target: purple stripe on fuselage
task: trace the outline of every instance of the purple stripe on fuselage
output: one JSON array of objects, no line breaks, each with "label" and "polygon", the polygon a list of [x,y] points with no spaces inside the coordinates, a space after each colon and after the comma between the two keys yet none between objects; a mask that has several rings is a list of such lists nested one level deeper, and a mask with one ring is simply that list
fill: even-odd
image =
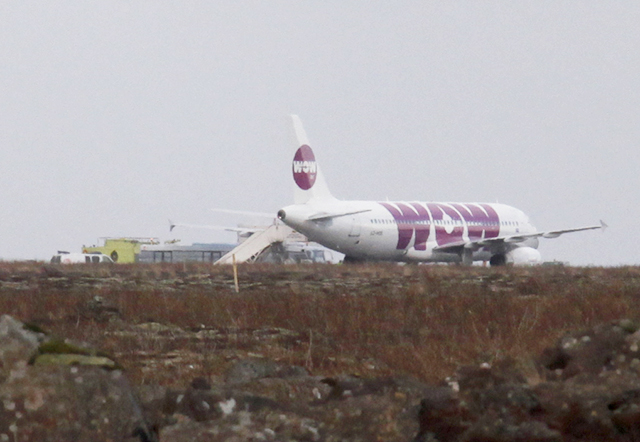
[{"label": "purple stripe on fuselage", "polygon": [[415,226],[415,234],[416,236],[414,248],[422,251],[426,250],[426,245],[430,232],[430,215],[425,207],[418,203],[410,203],[415,209],[418,215],[417,222]]},{"label": "purple stripe on fuselage", "polygon": [[[454,221],[461,221],[461,218],[457,211],[451,207],[447,205],[439,203],[427,203],[427,206],[431,214],[434,221],[436,237],[436,241],[438,245],[443,245],[454,242],[459,242],[463,240],[464,227],[459,223],[454,225]],[[444,223],[446,222],[450,222],[452,227],[448,233]],[[445,219],[445,213],[449,218],[451,219]],[[442,221],[439,224],[438,221]]]},{"label": "purple stripe on fuselage", "polygon": [[[414,233],[417,221],[425,221],[429,219],[425,209],[424,213],[427,218],[420,219],[420,215],[403,203],[396,203],[395,206],[388,203],[381,202],[380,204],[384,207],[391,213],[395,220],[398,228],[398,242],[396,248],[399,249],[405,249],[410,243]],[[426,231],[427,238],[424,239],[425,248],[426,250],[426,240],[428,237],[428,224],[426,227],[427,233]],[[422,240],[423,233],[420,233]]]},{"label": "purple stripe on fuselage", "polygon": [[454,242],[461,242],[463,239],[464,227],[462,223],[463,219],[467,225],[469,240],[475,240],[485,238],[493,238],[499,236],[499,217],[494,208],[487,204],[429,203],[424,204],[415,202],[411,203],[392,203],[380,202],[392,215],[398,228],[398,238],[397,249],[404,249],[408,247],[415,233],[414,249],[419,250],[426,250],[426,245],[430,232],[430,225],[434,224],[436,243],[441,246]]},{"label": "purple stripe on fuselage", "polygon": [[496,211],[489,204],[456,204],[454,203],[450,205],[458,210],[468,224],[468,235],[470,240],[488,238],[496,238],[499,234],[499,217]]}]

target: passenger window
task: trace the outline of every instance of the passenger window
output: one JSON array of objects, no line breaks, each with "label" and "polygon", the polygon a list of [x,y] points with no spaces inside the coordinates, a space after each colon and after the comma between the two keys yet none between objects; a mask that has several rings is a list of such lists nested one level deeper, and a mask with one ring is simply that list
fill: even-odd
[{"label": "passenger window", "polygon": [[91,258],[93,263],[99,263],[100,261],[100,257],[98,256],[94,256],[92,257]]}]

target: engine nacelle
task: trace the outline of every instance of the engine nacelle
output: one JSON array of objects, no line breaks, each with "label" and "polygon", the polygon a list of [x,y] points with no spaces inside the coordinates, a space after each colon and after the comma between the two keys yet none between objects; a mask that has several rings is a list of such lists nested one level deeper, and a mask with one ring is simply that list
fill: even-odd
[{"label": "engine nacelle", "polygon": [[519,247],[512,250],[505,255],[506,263],[509,264],[518,266],[533,265],[539,265],[542,261],[541,255],[538,250],[531,247]]}]

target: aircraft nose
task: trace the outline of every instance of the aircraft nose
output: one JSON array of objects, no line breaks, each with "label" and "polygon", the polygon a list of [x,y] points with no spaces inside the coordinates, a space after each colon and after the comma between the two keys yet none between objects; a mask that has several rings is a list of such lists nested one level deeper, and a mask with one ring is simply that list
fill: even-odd
[{"label": "aircraft nose", "polygon": [[277,214],[278,219],[282,220],[284,221],[286,217],[286,213],[285,210],[282,209],[278,211]]}]

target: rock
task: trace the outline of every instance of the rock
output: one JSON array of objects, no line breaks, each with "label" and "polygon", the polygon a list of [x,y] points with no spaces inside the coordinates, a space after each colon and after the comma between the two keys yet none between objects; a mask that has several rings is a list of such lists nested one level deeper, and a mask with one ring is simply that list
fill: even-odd
[{"label": "rock", "polygon": [[45,339],[44,333],[29,330],[23,323],[7,315],[1,315],[0,320],[0,382],[4,382],[17,374],[11,372],[20,371],[24,371],[31,356],[37,352],[38,347]]},{"label": "rock", "polygon": [[[241,383],[228,383],[213,386],[211,391],[218,395],[216,406],[222,415],[198,422],[201,426],[192,425],[196,420],[191,413],[188,420],[181,418],[183,411],[177,411],[178,420],[160,431],[161,438],[174,441],[199,440],[225,441],[229,440],[320,441],[348,440],[352,441],[391,440],[405,441],[417,431],[416,413],[415,406],[427,386],[404,379],[384,378],[363,379],[352,376],[340,376],[333,379],[308,376],[266,377]],[[194,395],[193,384],[185,391],[182,401],[187,401],[187,395]],[[343,393],[337,395],[332,393],[336,388]]]},{"label": "rock", "polygon": [[0,434],[12,435],[15,441],[58,441],[63,440],[86,441],[94,441],[98,435],[106,440],[124,440],[131,437],[135,431],[143,432],[151,437],[133,393],[121,371],[108,371],[93,367],[78,367],[57,366],[44,368],[31,367],[24,377],[0,385],[0,399],[4,407],[0,413]]},{"label": "rock", "polygon": [[28,362],[33,365],[93,365],[108,369],[113,369],[122,368],[108,355],[93,349],[71,344],[56,338],[48,338],[38,346],[37,351]]},{"label": "rock", "polygon": [[442,441],[531,441],[550,442],[566,440],[575,441],[631,441],[640,436],[640,378],[636,366],[629,362],[629,356],[637,350],[637,328],[633,321],[617,321],[565,336],[552,347],[545,350],[539,359],[542,367],[542,378],[547,380],[530,386],[513,362],[505,361],[492,367],[488,365],[461,367],[448,382],[451,389],[433,390],[422,400],[419,415],[420,429],[414,441],[438,440]]},{"label": "rock", "polygon": [[239,384],[249,382],[256,379],[271,377],[287,378],[289,377],[308,376],[307,370],[302,367],[283,364],[268,359],[256,358],[249,358],[236,361],[227,371],[225,377],[226,382],[232,384]]},{"label": "rock", "polygon": [[397,386],[392,378],[378,378],[368,379],[350,375],[333,378],[325,378],[320,381],[332,388],[326,400],[346,399],[345,398],[370,394],[382,394],[387,389],[392,389]]},{"label": "rock", "polygon": [[44,354],[37,356],[34,360],[34,365],[90,365],[99,366],[105,368],[116,368],[116,363],[108,357],[92,356],[73,354]]},{"label": "rock", "polygon": [[84,304],[80,309],[81,316],[86,319],[91,319],[100,322],[106,322],[116,320],[121,318],[121,314],[118,308],[110,302],[101,296],[95,295]]},{"label": "rock", "polygon": [[561,442],[564,440],[559,431],[550,429],[545,423],[534,421],[525,422],[520,424],[511,424],[494,417],[488,416],[476,422],[460,439],[460,442]]},{"label": "rock", "polygon": [[[614,370],[620,366],[626,365],[632,362],[635,355],[633,350],[637,350],[637,344],[629,343],[637,330],[633,321],[624,320],[600,325],[588,330],[568,334],[560,339],[555,346],[544,350],[539,360],[540,364],[547,370],[546,377],[552,380],[558,378],[567,379],[582,373],[598,374],[603,371]],[[640,360],[638,360],[638,368],[640,368]]]},{"label": "rock", "polygon": [[44,265],[41,270],[44,277],[51,278],[58,278],[63,277],[65,276],[64,272],[57,267],[52,265]]},{"label": "rock", "polygon": [[421,401],[418,414],[419,428],[415,441],[428,440],[428,435],[434,436],[438,441],[442,442],[455,441],[471,426],[471,415],[466,405],[461,402],[456,392],[448,387],[432,387],[426,393]]},{"label": "rock", "polygon": [[222,410],[218,404],[225,399],[218,393],[209,389],[200,389],[191,387],[182,395],[180,395],[176,398],[177,412],[185,415],[198,422],[206,421],[216,419],[223,415]]},{"label": "rock", "polygon": [[[216,373],[199,372],[184,388],[170,389],[155,384],[133,389],[115,360],[102,352],[49,336],[6,316],[0,318],[0,441],[119,440],[156,441],[158,437],[174,442],[199,441],[409,441],[414,434],[413,442],[602,441],[640,441],[640,335],[634,321],[617,321],[566,335],[539,357],[539,378],[526,378],[518,368],[531,365],[507,360],[491,364],[463,366],[439,385],[426,385],[412,378],[396,376],[365,377],[353,375],[312,376],[303,368],[255,356],[231,362],[223,379]],[[191,332],[160,324],[152,323],[138,325],[138,330],[171,339],[189,337]]]},{"label": "rock", "polygon": [[[156,441],[156,436],[143,415],[135,393],[121,370],[104,368],[107,358],[96,356],[97,352],[83,350],[69,354],[62,352],[54,353],[42,352],[53,342],[61,343],[57,349],[75,349],[79,347],[46,338],[44,334],[26,329],[23,324],[10,317],[4,316],[0,319],[0,354],[2,358],[3,377],[0,384],[0,440],[25,441],[56,441],[65,440],[84,441],[107,440],[128,440],[136,434],[139,440]],[[96,365],[96,359],[100,359],[100,363]]]},{"label": "rock", "polygon": [[640,390],[635,389],[626,391],[621,395],[615,398],[608,406],[611,411],[611,418],[613,423],[618,431],[623,434],[628,434],[635,438],[640,435]]}]

